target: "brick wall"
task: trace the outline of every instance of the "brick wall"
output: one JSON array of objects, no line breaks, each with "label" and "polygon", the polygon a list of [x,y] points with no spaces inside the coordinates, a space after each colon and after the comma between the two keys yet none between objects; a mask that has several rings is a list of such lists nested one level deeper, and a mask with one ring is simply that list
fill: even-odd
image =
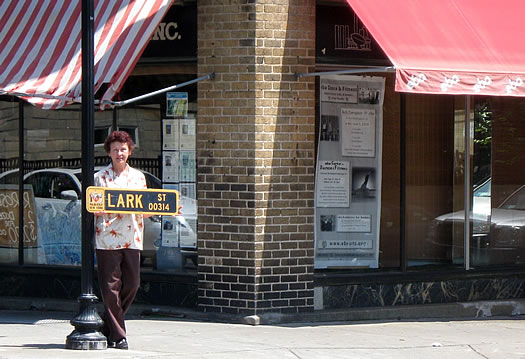
[{"label": "brick wall", "polygon": [[313,310],[313,206],[314,182],[315,82],[313,77],[296,79],[295,73],[314,71],[315,57],[315,0],[200,0],[198,4],[198,76],[216,72],[216,80],[200,82],[198,88],[198,116],[197,123],[199,224],[199,305],[203,310],[248,315],[266,312],[297,312]]}]

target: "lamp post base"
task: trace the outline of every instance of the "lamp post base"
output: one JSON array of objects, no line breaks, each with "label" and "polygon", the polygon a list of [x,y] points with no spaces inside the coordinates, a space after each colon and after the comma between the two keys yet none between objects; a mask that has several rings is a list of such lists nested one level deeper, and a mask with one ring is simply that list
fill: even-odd
[{"label": "lamp post base", "polygon": [[66,349],[79,350],[107,350],[107,344],[106,337],[99,332],[80,332],[75,330],[66,338]]},{"label": "lamp post base", "polygon": [[102,327],[103,322],[97,312],[95,304],[97,301],[97,296],[90,294],[86,294],[79,297],[79,304],[80,310],[76,317],[71,320],[71,324],[76,328],[68,337],[67,335],[65,349],[81,350],[105,350],[107,347],[107,338],[98,330]]}]

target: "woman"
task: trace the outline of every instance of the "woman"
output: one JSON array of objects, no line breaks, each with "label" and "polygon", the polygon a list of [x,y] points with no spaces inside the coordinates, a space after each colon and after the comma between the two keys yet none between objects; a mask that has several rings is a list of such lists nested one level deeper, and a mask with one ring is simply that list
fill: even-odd
[{"label": "woman", "polygon": [[[140,252],[143,248],[143,242],[144,214],[114,214],[99,212],[95,216],[96,252],[98,268],[98,278],[105,309],[102,317],[105,321],[101,332],[107,337],[108,347],[123,349],[128,349],[124,317],[134,299],[140,284]],[[97,187],[143,189],[147,187],[143,173],[129,166],[127,161],[134,148],[134,144],[129,134],[123,131],[115,131],[110,134],[104,144],[104,148],[111,159],[111,163],[95,174],[94,183]]]}]

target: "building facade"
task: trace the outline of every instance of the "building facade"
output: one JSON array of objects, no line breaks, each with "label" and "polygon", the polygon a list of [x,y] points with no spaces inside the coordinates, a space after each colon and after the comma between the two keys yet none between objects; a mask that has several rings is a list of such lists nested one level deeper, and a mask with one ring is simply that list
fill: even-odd
[{"label": "building facade", "polygon": [[[138,145],[130,164],[150,173],[157,186],[179,189],[184,197],[182,221],[174,222],[155,217],[147,227],[141,289],[136,301],[145,304],[179,306],[232,316],[314,312],[319,310],[522,298],[525,246],[520,202],[525,175],[521,173],[524,100],[506,97],[406,94],[394,91],[395,75],[379,69],[392,64],[345,1],[285,0],[206,0],[175,2],[118,97],[124,99],[213,74],[213,78],[200,81],[160,95],[112,110],[95,113],[95,164],[105,164],[102,142],[112,128],[130,131]],[[80,166],[80,110],[75,105],[52,111],[41,110],[9,97],[1,97],[0,126],[4,220],[0,227],[0,270],[4,275],[1,295],[75,299],[79,293],[80,201],[61,198],[61,191],[49,194],[49,187],[62,185]],[[22,157],[24,169],[24,245],[19,244],[18,170]],[[376,67],[365,74],[305,76],[312,73],[364,68]],[[188,101],[183,113],[172,112],[170,102],[174,98]],[[465,232],[464,199],[472,205],[473,215]],[[332,172],[319,165],[332,161],[342,164],[342,172]],[[344,98],[330,100],[330,86],[348,86],[349,90],[333,90]],[[354,122],[372,118],[372,127]],[[335,191],[338,197],[329,199],[325,191]],[[366,199],[359,197],[359,189],[367,189]],[[358,115],[364,108],[374,115]],[[345,203],[333,204],[344,197]]]}]

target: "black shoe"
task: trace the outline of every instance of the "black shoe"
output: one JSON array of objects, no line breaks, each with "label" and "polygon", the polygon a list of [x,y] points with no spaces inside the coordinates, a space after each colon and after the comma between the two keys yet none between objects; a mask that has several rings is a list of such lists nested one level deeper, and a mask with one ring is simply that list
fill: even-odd
[{"label": "black shoe", "polygon": [[115,342],[108,339],[107,340],[107,348],[114,348],[116,347],[116,343]]},{"label": "black shoe", "polygon": [[128,349],[128,343],[126,339],[127,338],[123,338],[116,342],[114,347],[117,349],[129,350]]}]

